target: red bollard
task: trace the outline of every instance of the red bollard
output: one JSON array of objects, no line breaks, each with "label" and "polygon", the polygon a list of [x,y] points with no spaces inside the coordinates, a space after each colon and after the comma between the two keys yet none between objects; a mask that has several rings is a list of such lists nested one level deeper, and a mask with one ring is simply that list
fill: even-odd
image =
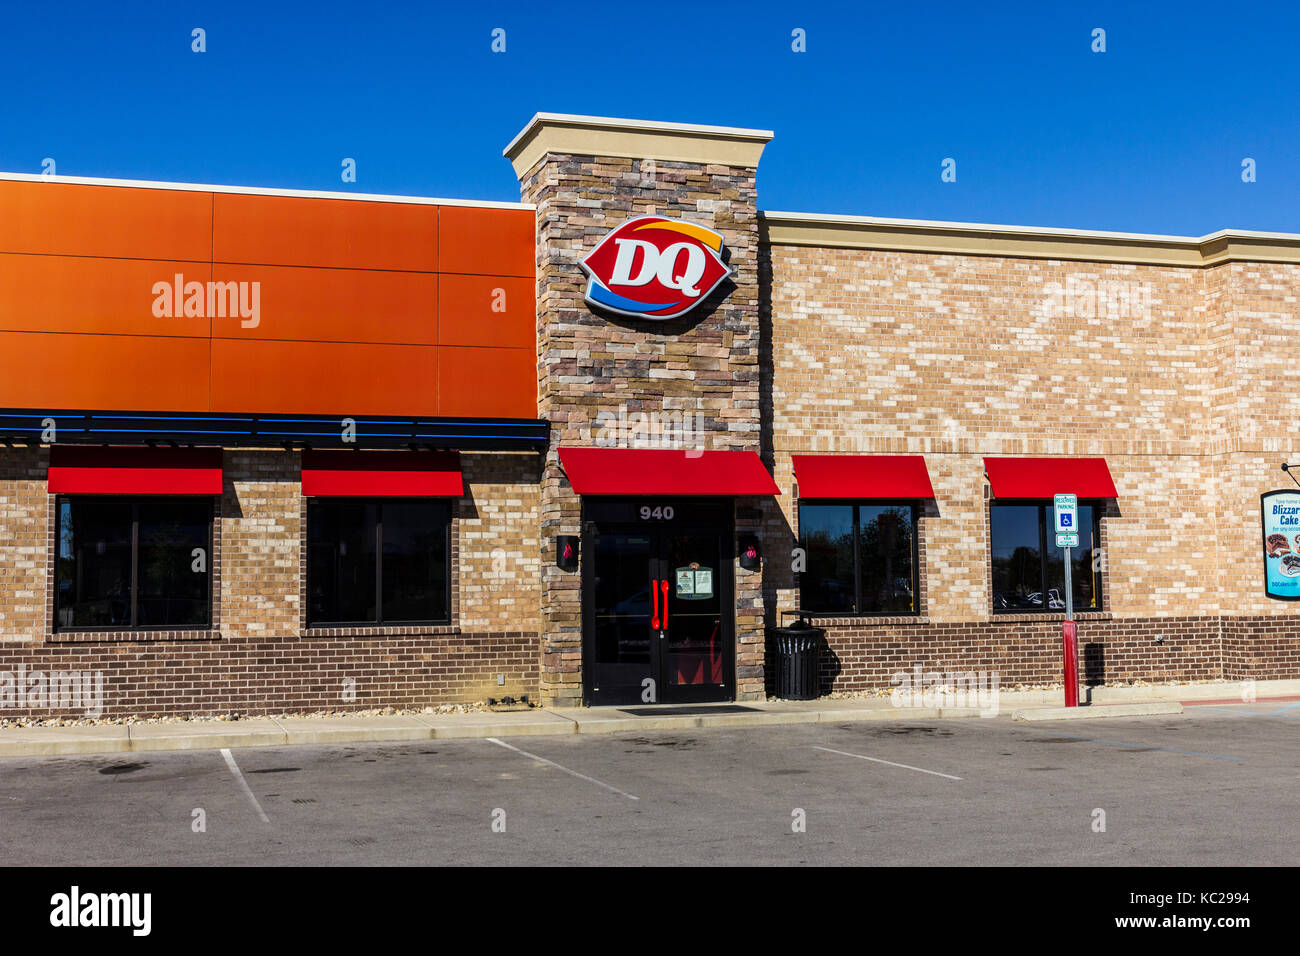
[{"label": "red bollard", "polygon": [[1063,625],[1064,680],[1065,686],[1065,707],[1078,707],[1078,669],[1077,624],[1072,620],[1066,620]]}]

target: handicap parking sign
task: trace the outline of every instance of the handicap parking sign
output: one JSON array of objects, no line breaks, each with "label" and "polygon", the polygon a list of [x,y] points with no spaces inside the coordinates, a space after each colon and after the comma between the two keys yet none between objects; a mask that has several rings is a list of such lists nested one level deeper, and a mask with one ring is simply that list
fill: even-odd
[{"label": "handicap parking sign", "polygon": [[1053,501],[1054,523],[1054,531],[1058,534],[1071,534],[1076,532],[1077,498],[1075,494],[1056,494]]}]

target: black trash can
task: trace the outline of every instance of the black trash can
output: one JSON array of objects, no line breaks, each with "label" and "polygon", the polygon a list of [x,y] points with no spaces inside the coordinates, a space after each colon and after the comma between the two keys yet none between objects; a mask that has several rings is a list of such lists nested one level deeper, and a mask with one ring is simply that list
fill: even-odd
[{"label": "black trash can", "polygon": [[812,700],[819,697],[820,679],[820,653],[825,631],[800,618],[794,625],[772,628],[771,639],[777,698],[790,700]]}]

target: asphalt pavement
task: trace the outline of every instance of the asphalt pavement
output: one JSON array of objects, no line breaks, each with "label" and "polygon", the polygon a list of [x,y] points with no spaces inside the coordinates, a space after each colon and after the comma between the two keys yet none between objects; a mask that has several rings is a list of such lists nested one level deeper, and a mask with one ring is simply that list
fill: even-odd
[{"label": "asphalt pavement", "polygon": [[7,865],[307,864],[413,865],[708,864],[1292,865],[1300,853],[1300,836],[1288,821],[1300,820],[1300,703],[1264,701],[1251,704],[1195,704],[1181,716],[1038,723],[974,718],[454,740],[50,757],[11,757],[0,760],[0,842]]}]

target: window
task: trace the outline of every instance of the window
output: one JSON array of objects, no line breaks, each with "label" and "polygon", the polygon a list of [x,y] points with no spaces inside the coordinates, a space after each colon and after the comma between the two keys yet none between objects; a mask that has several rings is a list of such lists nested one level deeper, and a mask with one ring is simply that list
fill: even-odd
[{"label": "window", "polygon": [[205,628],[211,625],[211,591],[210,580],[213,503],[211,497],[122,497],[69,496],[57,498],[56,627],[62,630],[77,629],[105,630]]},{"label": "window", "polygon": [[822,503],[799,505],[799,529],[808,564],[800,579],[802,610],[813,613],[901,615],[917,614],[916,507],[911,504]]},{"label": "window", "polygon": [[448,623],[450,602],[449,543],[450,506],[443,501],[391,499],[373,501],[350,498],[317,498],[309,501],[307,515],[308,550],[307,559],[308,624],[312,626],[349,625],[397,625]]},{"label": "window", "polygon": [[[1054,612],[1063,614],[1066,607],[1064,549],[1056,547],[1052,527],[1052,504],[1035,503],[990,505],[993,594],[994,613]],[[1094,569],[1094,556],[1100,547],[1100,506],[1079,502],[1080,547],[1072,549],[1071,571],[1074,607],[1076,611],[1102,610],[1101,573]]]}]

